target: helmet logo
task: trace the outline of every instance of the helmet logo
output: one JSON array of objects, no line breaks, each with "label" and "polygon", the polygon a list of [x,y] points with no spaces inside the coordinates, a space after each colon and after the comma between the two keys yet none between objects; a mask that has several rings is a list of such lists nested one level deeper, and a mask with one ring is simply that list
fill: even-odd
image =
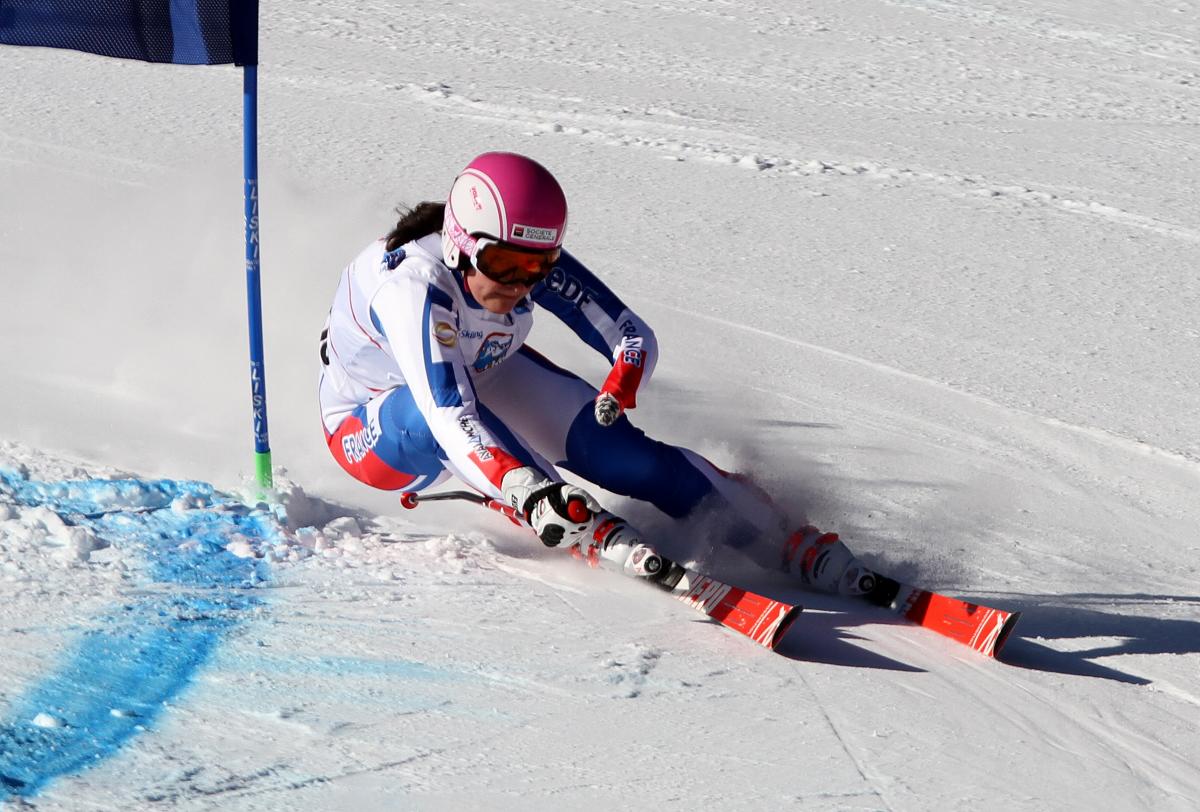
[{"label": "helmet logo", "polygon": [[478,187],[473,185],[470,190],[470,193],[475,210],[479,211],[483,211],[483,206],[479,199],[479,194]]},{"label": "helmet logo", "polygon": [[446,215],[444,221],[444,235],[449,238],[450,242],[468,257],[473,256],[478,242],[465,231],[454,214],[452,207],[448,204],[446,208]]},{"label": "helmet logo", "polygon": [[530,242],[536,242],[554,245],[557,243],[558,231],[557,229],[514,224],[511,230],[511,237],[514,239],[521,239]]}]

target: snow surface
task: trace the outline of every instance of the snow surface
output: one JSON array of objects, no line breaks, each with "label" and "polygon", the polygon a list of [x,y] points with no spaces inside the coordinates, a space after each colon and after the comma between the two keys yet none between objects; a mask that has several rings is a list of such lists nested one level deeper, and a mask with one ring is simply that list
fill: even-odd
[{"label": "snow surface", "polygon": [[[1200,10],[1195,2],[876,0],[864,3],[721,0],[381,3],[328,0],[263,6],[261,90],[262,226],[271,431],[286,521],[266,506],[240,506],[250,465],[241,234],[240,75],[235,69],[151,66],[41,49],[0,48],[5,101],[0,107],[0,441],[0,764],[10,771],[47,752],[63,760],[11,806],[44,809],[617,809],[1200,809],[1200,283],[1196,275],[1200,225]],[[767,653],[642,585],[577,566],[474,507],[430,506],[410,514],[345,477],[324,449],[315,400],[316,336],[342,265],[391,223],[393,205],[442,197],[452,174],[475,153],[497,147],[532,153],[560,175],[572,205],[570,246],[656,327],[664,355],[634,417],[647,430],[755,475],[773,494],[883,568],[933,587],[1026,613],[999,663],[880,614],[810,593],[702,548],[714,573],[808,607],[779,654]],[[543,319],[532,345],[599,381],[604,362]],[[607,501],[679,548],[697,531],[610,497]],[[85,711],[104,757],[73,764]]]}]

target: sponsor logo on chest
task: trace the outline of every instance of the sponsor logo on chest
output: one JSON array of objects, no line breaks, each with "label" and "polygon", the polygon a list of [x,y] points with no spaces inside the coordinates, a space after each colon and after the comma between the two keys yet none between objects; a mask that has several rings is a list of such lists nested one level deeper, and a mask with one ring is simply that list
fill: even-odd
[{"label": "sponsor logo on chest", "polygon": [[495,332],[488,335],[482,342],[471,368],[478,373],[483,372],[501,362],[506,357],[514,342],[514,335],[510,333],[503,333]]}]

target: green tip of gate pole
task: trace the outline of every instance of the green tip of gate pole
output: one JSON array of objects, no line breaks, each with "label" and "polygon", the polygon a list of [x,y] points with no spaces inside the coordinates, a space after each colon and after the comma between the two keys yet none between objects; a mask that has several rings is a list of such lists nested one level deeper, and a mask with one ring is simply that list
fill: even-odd
[{"label": "green tip of gate pole", "polygon": [[260,488],[264,490],[272,489],[273,483],[271,455],[270,451],[265,452],[255,452],[255,460],[256,480]]}]

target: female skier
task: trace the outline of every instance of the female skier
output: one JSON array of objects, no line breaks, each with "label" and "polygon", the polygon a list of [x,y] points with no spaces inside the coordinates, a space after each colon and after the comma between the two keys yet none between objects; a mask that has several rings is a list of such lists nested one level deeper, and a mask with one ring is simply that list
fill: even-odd
[{"label": "female skier", "polygon": [[[576,258],[561,248],[567,223],[566,195],[550,172],[535,161],[514,153],[492,152],[478,156],[455,178],[446,202],[424,202],[402,216],[389,235],[368,245],[343,272],[320,344],[320,404],[328,445],[338,463],[357,480],[384,490],[420,491],[454,477],[517,510],[547,546],[588,547],[615,532],[637,535],[584,490],[561,480],[557,466],[614,493],[648,501],[673,518],[685,517],[710,499],[735,514],[746,527],[734,536],[749,542],[762,535],[782,539],[784,518],[778,510],[694,452],[649,438],[625,416],[654,372],[658,350],[653,331]],[[836,536],[806,528],[787,538],[781,563],[813,587],[860,594],[866,573]],[[537,306],[549,311],[613,364],[600,390],[524,345]]]}]

